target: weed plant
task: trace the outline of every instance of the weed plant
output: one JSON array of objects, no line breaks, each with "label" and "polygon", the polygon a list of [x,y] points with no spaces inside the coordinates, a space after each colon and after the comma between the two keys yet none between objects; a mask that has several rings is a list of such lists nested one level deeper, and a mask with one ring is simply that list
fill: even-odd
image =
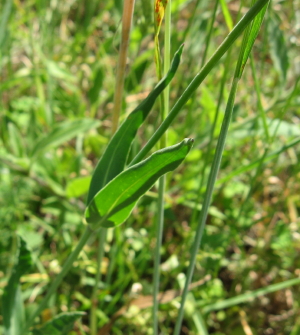
[{"label": "weed plant", "polygon": [[[5,0],[0,3],[0,65],[1,69],[0,104],[0,295],[0,333],[5,335],[120,334],[198,334],[225,335],[229,334],[296,335],[300,333],[299,303],[299,141],[299,26],[300,7],[296,0],[282,2],[262,0],[237,2],[227,1],[158,1],[160,15],[166,10],[166,19],[159,28],[153,22],[154,3],[147,1],[136,2],[128,49],[118,61],[118,50],[123,38],[121,17],[124,23],[123,1],[19,1]],[[116,78],[117,63],[123,68]],[[121,84],[125,72],[124,92]]]}]

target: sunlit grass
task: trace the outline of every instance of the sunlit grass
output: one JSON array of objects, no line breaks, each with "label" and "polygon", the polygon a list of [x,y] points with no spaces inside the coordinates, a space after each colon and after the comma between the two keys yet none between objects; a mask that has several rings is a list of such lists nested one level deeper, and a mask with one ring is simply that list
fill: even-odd
[{"label": "sunlit grass", "polygon": [[[1,99],[0,104],[0,170],[1,174],[0,213],[0,261],[1,294],[10,274],[16,249],[15,233],[22,235],[32,250],[35,261],[31,276],[21,279],[27,315],[31,314],[46,293],[46,274],[53,280],[84,232],[82,221],[90,174],[110,139],[115,79],[121,30],[119,26],[122,13],[122,2],[81,2],[6,1],[1,3],[0,36]],[[208,212],[201,249],[197,252],[192,283],[200,281],[207,275],[212,276],[188,294],[182,331],[198,335],[201,319],[192,310],[201,311],[209,334],[228,334],[234,331],[242,332],[245,324],[242,311],[246,312],[248,325],[255,333],[264,335],[267,328],[275,334],[296,334],[299,321],[294,313],[298,307],[298,288],[289,284],[298,274],[299,186],[299,78],[298,39],[295,23],[296,2],[286,3],[272,3],[253,49],[252,62],[247,64],[237,92],[223,156]],[[161,291],[173,290],[175,298],[159,306],[158,323],[160,333],[173,333],[181,299],[176,291],[182,283],[179,274],[186,273],[198,218],[230,90],[230,86],[242,40],[238,38],[231,48],[229,56],[220,57],[218,65],[212,67],[200,86],[184,98],[168,131],[168,146],[177,143],[186,137],[195,137],[195,145],[185,163],[167,177],[167,188],[164,197],[165,226],[161,250]],[[155,186],[140,202],[130,218],[112,234],[109,229],[100,268],[102,275],[96,294],[98,299],[97,320],[98,330],[107,323],[115,334],[148,334],[152,328],[153,256],[156,236],[155,225],[157,190]],[[184,41],[183,60],[170,87],[170,106],[171,110],[191,81],[227,36],[231,22],[237,24],[239,4],[222,2],[212,20],[215,3],[172,1],[171,56]],[[136,3],[131,40],[128,53],[124,98],[122,106],[124,116],[146,97],[156,82],[152,21],[147,3]],[[90,297],[95,286],[97,240],[93,237],[85,246],[46,310],[53,316],[63,311],[86,311],[87,315],[74,324],[78,334],[89,334]],[[138,134],[129,154],[128,163],[132,160],[158,128],[160,122],[158,104]],[[67,133],[54,145],[41,150],[33,161],[32,156],[38,144],[73,122],[81,123],[81,131],[72,135]],[[260,296],[282,282],[281,291]],[[69,185],[76,181],[76,195],[66,191]],[[287,318],[273,319],[282,312]],[[257,298],[251,302],[247,292]],[[132,307],[125,309],[133,298]],[[161,38],[161,48],[164,53],[164,44]]]}]

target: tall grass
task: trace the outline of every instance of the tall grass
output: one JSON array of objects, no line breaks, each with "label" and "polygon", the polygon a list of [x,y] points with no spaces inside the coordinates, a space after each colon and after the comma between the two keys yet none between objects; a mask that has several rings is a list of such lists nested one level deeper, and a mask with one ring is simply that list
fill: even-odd
[{"label": "tall grass", "polygon": [[[1,333],[19,335],[34,330],[36,334],[55,330],[62,334],[148,333],[224,334],[245,331],[245,323],[253,333],[265,334],[266,327],[276,333],[297,333],[299,322],[296,315],[298,296],[298,241],[299,135],[297,113],[299,106],[299,74],[297,70],[297,38],[293,25],[296,15],[285,3],[270,4],[264,22],[258,35],[267,0],[259,0],[253,5],[228,2],[168,2],[165,18],[156,39],[164,82],[153,88],[160,79],[155,74],[152,4],[136,2],[129,48],[118,53],[122,32],[118,26],[124,13],[121,2],[67,2],[63,3],[15,2],[7,0],[1,4],[0,43],[1,60],[0,203],[1,236],[0,241],[0,266],[3,325]],[[275,322],[271,316],[283,310],[291,317]],[[122,185],[127,185],[128,195],[124,202],[116,203],[122,196]],[[161,150],[143,162],[158,143]],[[144,193],[144,196],[128,218],[131,208]],[[184,41],[184,49],[179,67],[180,46]],[[168,63],[178,49],[175,65]],[[110,133],[120,124],[119,130],[112,139]],[[139,180],[146,181],[136,189],[132,186]],[[194,138],[194,147],[187,156],[193,142],[184,137]],[[138,129],[152,108],[145,125]],[[127,72],[124,80],[124,66],[128,59]],[[159,177],[159,184],[148,190]],[[161,173],[173,170],[165,177]],[[124,225],[111,229],[126,220]],[[243,17],[238,16],[239,6]]]}]

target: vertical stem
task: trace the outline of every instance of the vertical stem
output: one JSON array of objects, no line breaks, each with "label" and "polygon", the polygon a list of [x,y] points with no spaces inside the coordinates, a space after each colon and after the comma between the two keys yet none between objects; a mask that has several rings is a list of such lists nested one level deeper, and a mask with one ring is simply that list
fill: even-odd
[{"label": "vertical stem", "polygon": [[209,207],[211,200],[215,183],[220,165],[224,148],[226,138],[232,114],[233,107],[239,78],[234,78],[231,90],[226,109],[221,131],[216,149],[216,154],[215,154],[210,173],[204,198],[203,205],[200,215],[199,221],[194,241],[191,252],[191,257],[188,269],[187,274],[185,285],[182,295],[181,304],[178,317],[175,326],[174,335],[179,335],[184,311],[184,307],[188,291],[188,288],[191,281],[194,269],[197,253],[199,247],[201,242],[204,229]]},{"label": "vertical stem", "polygon": [[157,217],[156,238],[156,242],[154,260],[153,288],[153,334],[156,335],[158,334],[158,311],[159,303],[158,298],[160,278],[160,266],[161,258],[160,253],[162,241],[163,232],[164,218],[164,200],[165,178],[161,177],[159,180],[158,198]]},{"label": "vertical stem", "polygon": [[107,234],[107,229],[105,228],[100,228],[97,234],[98,245],[97,256],[97,266],[95,280],[95,284],[93,288],[91,299],[90,321],[90,334],[92,335],[96,335],[97,333],[97,312],[98,302],[97,295],[98,291],[99,283],[101,280],[101,265],[104,254],[104,248],[106,240]]},{"label": "vertical stem", "polygon": [[186,280],[182,296],[180,308],[173,335],[179,335],[184,312],[184,306],[187,296],[189,284],[191,283],[195,265],[197,253],[200,246],[204,230],[208,212],[213,193],[214,187],[221,162],[227,135],[232,115],[236,93],[239,81],[243,72],[243,70],[247,60],[243,55],[247,55],[247,47],[249,42],[250,30],[250,26],[248,26],[245,31],[233,79],[230,92],[220,133],[218,140],[216,149],[211,168],[204,197],[203,204],[194,241],[192,246],[190,263],[188,268]]},{"label": "vertical stem", "polygon": [[[158,334],[158,318],[159,302],[157,298],[159,293],[160,273],[160,264],[161,260],[160,253],[162,241],[164,221],[164,200],[165,184],[166,180],[164,175],[159,179],[157,216],[156,245],[154,259],[153,291],[153,334],[156,335]],[[164,75],[167,73],[170,67],[170,37],[171,15],[171,0],[169,1],[165,9],[165,24],[164,47]],[[168,85],[165,89],[162,96],[161,105],[161,121],[163,122],[167,115],[169,110],[169,94],[170,90]],[[160,143],[160,147],[163,148],[167,146],[167,132],[161,138]],[[157,46],[159,49],[158,39],[157,37]],[[158,57],[160,56],[158,53]]]},{"label": "vertical stem", "polygon": [[114,133],[118,127],[121,108],[122,108],[122,98],[124,86],[125,70],[126,66],[127,54],[129,42],[130,32],[134,7],[135,0],[125,0],[124,3],[123,13],[122,20],[122,34],[120,47],[119,52],[119,56],[117,69],[115,90],[114,101],[114,106],[112,120],[112,132]]},{"label": "vertical stem", "polygon": [[199,203],[205,175],[207,167],[209,163],[211,147],[213,143],[216,126],[217,122],[219,118],[219,113],[221,105],[223,99],[223,95],[227,77],[228,71],[230,67],[231,55],[231,49],[228,51],[224,65],[224,72],[222,76],[217,106],[212,126],[210,131],[208,144],[203,155],[203,159],[204,163],[200,173],[200,180],[199,187],[197,193],[197,197],[194,208],[192,213],[191,226],[196,221],[197,215],[197,204]]}]

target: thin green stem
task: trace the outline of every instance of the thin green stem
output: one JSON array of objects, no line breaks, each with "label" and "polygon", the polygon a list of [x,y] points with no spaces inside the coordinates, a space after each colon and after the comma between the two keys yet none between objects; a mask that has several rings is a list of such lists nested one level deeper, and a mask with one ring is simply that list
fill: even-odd
[{"label": "thin green stem", "polygon": [[199,247],[201,242],[206,220],[208,211],[210,204],[213,192],[214,186],[216,180],[220,165],[224,148],[226,138],[232,114],[233,107],[238,84],[239,78],[234,78],[223,121],[220,135],[218,141],[215,154],[212,165],[208,181],[201,212],[197,229],[194,242],[191,251],[191,257],[187,273],[185,285],[182,295],[181,304],[174,331],[174,335],[179,335],[184,311],[184,307],[186,299],[188,292],[188,287],[191,282],[195,264],[197,253]]},{"label": "thin green stem", "polygon": [[219,94],[218,101],[214,118],[212,126],[210,132],[208,144],[206,148],[205,149],[203,160],[203,167],[200,173],[200,182],[197,194],[198,195],[196,200],[192,215],[191,224],[193,227],[193,224],[196,220],[197,208],[197,204],[198,204],[200,200],[201,192],[205,178],[205,174],[210,158],[210,153],[214,138],[214,135],[216,127],[217,122],[219,118],[219,113],[221,105],[223,98],[224,90],[228,73],[230,67],[231,55],[231,50],[233,49],[229,49],[226,58],[224,65],[224,72],[222,76],[222,80],[221,81]]},{"label": "thin green stem", "polygon": [[210,72],[216,65],[221,58],[234,42],[240,35],[269,0],[258,0],[255,4],[245,15],[228,35],[223,42],[211,57],[206,64],[194,78],[178,100],[170,112],[167,117],[153,135],[144,147],[139,153],[132,161],[129,166],[131,166],[137,163],[143,159],[146,155],[154,146],[164,133],[169,127],[179,113],[182,108]]},{"label": "thin green stem", "polygon": [[156,243],[154,257],[154,263],[153,286],[153,334],[156,335],[158,334],[158,311],[159,303],[158,298],[160,278],[160,268],[161,256],[160,254],[162,241],[164,222],[164,200],[165,180],[164,176],[159,179],[157,210],[157,216],[156,239]]},{"label": "thin green stem", "polygon": [[34,313],[30,316],[28,321],[26,325],[26,330],[25,328],[24,333],[31,327],[35,319],[46,307],[52,294],[54,294],[61,283],[66,274],[68,273],[72,266],[73,262],[77,259],[80,252],[94,231],[88,226],[87,226],[76,247],[69,256],[62,269],[55,279],[52,283],[46,295],[43,299]]},{"label": "thin green stem", "polygon": [[102,260],[104,256],[104,248],[106,240],[107,234],[107,229],[105,228],[100,228],[98,232],[97,233],[98,247],[97,252],[97,266],[95,280],[95,285],[94,285],[91,297],[90,323],[90,329],[91,335],[96,335],[97,333],[97,315],[98,301],[97,296],[99,285],[100,280],[101,282],[101,266]]},{"label": "thin green stem", "polygon": [[[159,180],[158,195],[156,240],[154,259],[153,289],[153,331],[154,335],[158,335],[158,317],[159,303],[158,298],[160,278],[160,266],[161,258],[160,254],[162,242],[164,223],[164,199],[165,185],[166,179],[163,175]],[[167,5],[165,9],[165,22],[164,45],[164,67],[163,72],[165,76],[169,70],[170,66],[170,43],[171,21],[171,0],[170,0]],[[161,117],[162,123],[166,117],[169,110],[169,95],[170,89],[168,84],[161,96]],[[160,146],[162,148],[167,147],[167,132],[161,137]],[[156,39],[158,51],[159,53],[158,36],[156,34]],[[158,53],[157,57],[159,57],[158,61],[160,61],[160,56]],[[157,73],[160,75],[162,73]],[[159,70],[161,71],[161,67]]]},{"label": "thin green stem", "polygon": [[244,56],[249,42],[249,28],[246,29],[243,40],[239,56],[234,75],[230,92],[220,133],[208,180],[198,224],[195,237],[191,251],[191,257],[187,273],[186,281],[182,295],[181,304],[175,326],[174,335],[179,335],[184,313],[184,307],[188,292],[188,289],[191,282],[196,260],[197,253],[200,246],[206,221],[209,207],[211,202],[213,192],[221,162],[227,135],[231,119],[238,85],[246,60]]},{"label": "thin green stem", "polygon": [[235,306],[242,303],[246,303],[252,301],[256,298],[263,295],[285,289],[294,285],[300,285],[300,278],[294,278],[289,280],[274,284],[249,292],[224,300],[214,303],[203,308],[203,313],[208,313],[212,311],[215,311]]}]

